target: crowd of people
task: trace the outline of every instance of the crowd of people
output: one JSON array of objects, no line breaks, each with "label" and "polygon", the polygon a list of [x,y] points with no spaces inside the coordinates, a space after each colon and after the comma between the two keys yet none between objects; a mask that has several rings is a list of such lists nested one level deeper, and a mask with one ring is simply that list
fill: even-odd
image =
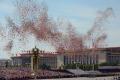
[{"label": "crowd of people", "polygon": [[49,78],[53,78],[68,77],[73,75],[73,74],[66,72],[62,71],[64,72],[59,71],[47,70],[43,70],[41,69],[37,70],[37,72],[33,74],[33,72],[28,68],[1,68],[0,71],[0,80],[25,80],[37,78],[37,79],[41,79],[42,77],[42,79]]},{"label": "crowd of people", "polygon": [[[63,78],[67,77],[65,78],[73,77],[77,77],[80,75],[76,75],[66,71],[62,70],[53,70],[39,69],[35,72],[31,71],[31,69],[29,68],[21,68],[23,67],[19,68],[18,67],[16,68],[0,68],[0,80],[23,80],[36,79],[34,78],[41,79],[46,79],[50,78],[48,79],[53,78]],[[113,80],[119,80],[120,78],[119,76],[119,78],[115,76]]]}]

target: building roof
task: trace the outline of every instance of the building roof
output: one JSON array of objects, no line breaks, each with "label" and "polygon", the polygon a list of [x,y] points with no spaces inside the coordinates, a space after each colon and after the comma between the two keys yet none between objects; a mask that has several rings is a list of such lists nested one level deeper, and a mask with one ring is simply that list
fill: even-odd
[{"label": "building roof", "polygon": [[109,47],[104,49],[106,50],[104,51],[115,52],[120,52],[120,47]]},{"label": "building roof", "polygon": [[[80,54],[78,55],[83,54],[87,54],[91,52],[92,51],[102,51],[115,52],[113,53],[119,52],[120,54],[120,47],[106,47],[108,48],[104,48],[90,49],[85,49],[81,51],[82,50],[78,51],[75,51],[67,50],[60,52],[62,51],[56,52],[47,52],[40,50],[39,51],[39,56],[48,57],[46,56],[52,57],[62,54],[67,54],[65,55],[71,54],[69,55]],[[32,55],[32,50],[28,51],[25,51],[20,53],[20,56],[14,56],[16,57],[20,57],[27,56],[28,57]]]}]

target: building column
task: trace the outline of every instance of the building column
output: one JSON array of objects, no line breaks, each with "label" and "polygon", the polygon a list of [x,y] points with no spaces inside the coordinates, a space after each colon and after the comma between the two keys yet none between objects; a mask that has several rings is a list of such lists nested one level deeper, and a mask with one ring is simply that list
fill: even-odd
[{"label": "building column", "polygon": [[60,54],[62,55],[57,55],[57,67],[58,69],[63,66],[61,65],[64,65],[64,55]]}]

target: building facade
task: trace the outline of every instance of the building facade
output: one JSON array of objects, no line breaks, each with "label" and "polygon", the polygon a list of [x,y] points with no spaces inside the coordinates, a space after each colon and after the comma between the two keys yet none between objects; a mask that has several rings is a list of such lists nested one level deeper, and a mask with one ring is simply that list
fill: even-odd
[{"label": "building facade", "polygon": [[[76,63],[85,64],[98,64],[99,62],[99,55],[97,54],[91,54],[90,51],[84,51],[82,54],[80,51],[76,52],[69,51],[59,52],[47,52],[41,51],[39,50],[38,64],[39,66],[44,64],[50,66],[50,67],[56,69],[54,68],[59,68],[64,65]],[[10,58],[12,58],[12,62],[14,66],[30,67],[31,61],[32,51],[27,51],[25,52],[20,54],[20,56],[14,56]]]},{"label": "building facade", "polygon": [[65,65],[68,64],[78,63],[83,64],[98,64],[98,54],[93,55],[91,54],[72,54],[70,55],[64,55],[64,63]]},{"label": "building facade", "polygon": [[115,47],[117,48],[106,48],[106,57],[107,63],[112,64],[120,64],[120,47]]},{"label": "building facade", "polygon": [[[39,49],[38,65],[40,65],[44,64],[50,66],[52,68],[59,68],[64,65],[69,64],[77,63],[84,64],[99,64],[103,62],[113,63],[117,63],[116,62],[120,64],[120,48],[104,48],[102,49],[98,49],[98,51],[95,51],[98,53],[92,53],[91,50],[86,50],[81,52],[79,51],[74,52],[70,51],[54,52],[50,52],[40,51]],[[31,57],[32,51],[27,51],[25,52],[20,54],[20,56],[14,56],[10,58],[12,58],[12,62],[14,66],[17,66],[30,67],[31,59]]]}]

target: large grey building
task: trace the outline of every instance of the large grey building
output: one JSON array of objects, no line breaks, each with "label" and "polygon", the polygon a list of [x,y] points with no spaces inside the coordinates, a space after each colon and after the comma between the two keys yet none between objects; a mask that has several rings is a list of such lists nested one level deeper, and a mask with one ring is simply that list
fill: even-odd
[{"label": "large grey building", "polygon": [[[39,65],[45,64],[50,66],[52,68],[58,68],[64,65],[69,64],[75,63],[86,64],[99,64],[103,62],[114,63],[120,63],[120,48],[117,47],[113,48],[105,48],[97,49],[93,54],[91,49],[82,51],[70,51],[54,52],[48,52],[40,51],[39,49],[39,59],[38,61]],[[32,51],[27,51],[25,52],[20,54],[20,56],[14,56],[10,58],[12,58],[12,62],[14,66],[23,66],[25,67],[30,66],[31,61],[31,57]]]},{"label": "large grey building", "polygon": [[106,48],[106,59],[108,63],[113,64],[120,64],[120,47],[114,47],[112,48]]},{"label": "large grey building", "polygon": [[[52,68],[59,68],[64,65],[69,64],[75,63],[86,64],[99,64],[100,60],[98,59],[100,59],[99,55],[100,51],[97,51],[98,53],[91,53],[91,50],[84,51],[80,52],[82,51],[75,51],[77,52],[73,51],[69,51],[55,52],[48,52],[40,51],[39,49],[39,57],[38,64],[39,62],[38,66],[39,65],[45,64],[51,67]],[[10,58],[12,58],[12,62],[14,66],[17,66],[30,67],[31,59],[31,57],[32,51],[27,51],[25,52],[20,54],[20,56],[14,56]]]}]

